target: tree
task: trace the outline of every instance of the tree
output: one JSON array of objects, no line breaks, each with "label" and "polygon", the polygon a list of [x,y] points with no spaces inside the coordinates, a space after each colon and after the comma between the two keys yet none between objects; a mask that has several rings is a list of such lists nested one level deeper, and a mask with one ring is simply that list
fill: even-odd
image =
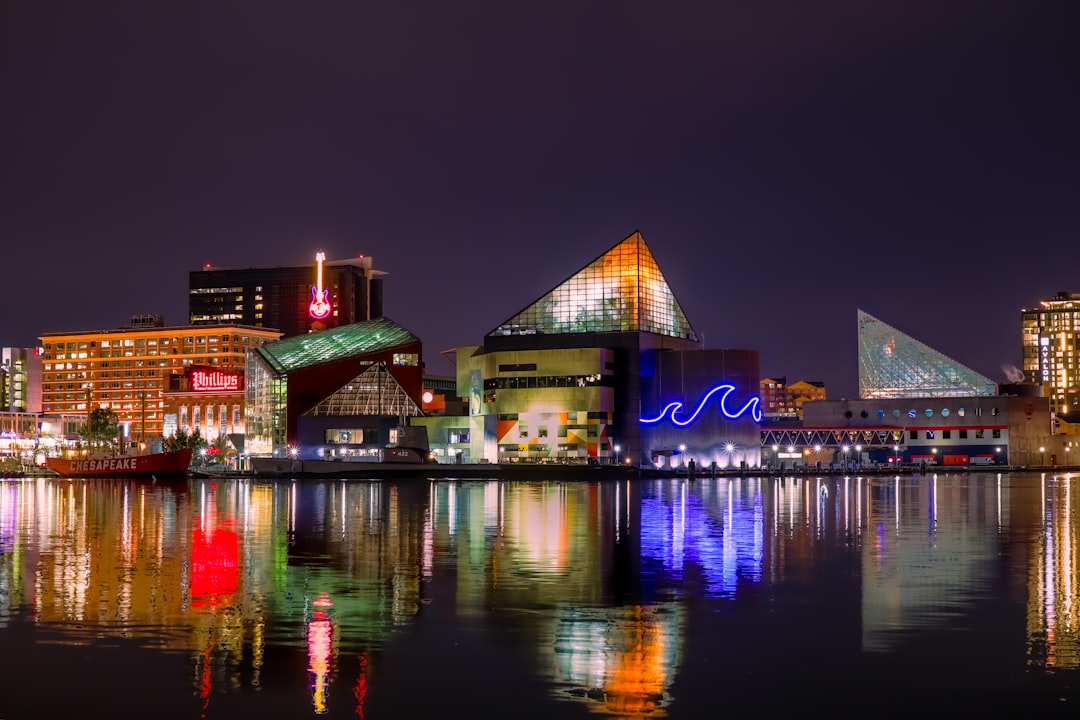
[{"label": "tree", "polygon": [[189,435],[185,430],[181,428],[174,434],[165,439],[163,444],[165,452],[174,452],[183,448],[192,448],[193,452],[193,462],[201,462],[203,458],[201,450],[207,447],[207,442],[202,436],[200,431],[197,427],[194,432]]},{"label": "tree", "polygon": [[91,445],[110,445],[118,439],[120,428],[118,414],[109,408],[97,407],[90,412],[87,425],[83,429],[83,435]]},{"label": "tree", "polygon": [[207,449],[211,449],[210,456],[211,462],[217,464],[224,464],[232,448],[229,438],[225,435],[219,435],[217,439]]}]

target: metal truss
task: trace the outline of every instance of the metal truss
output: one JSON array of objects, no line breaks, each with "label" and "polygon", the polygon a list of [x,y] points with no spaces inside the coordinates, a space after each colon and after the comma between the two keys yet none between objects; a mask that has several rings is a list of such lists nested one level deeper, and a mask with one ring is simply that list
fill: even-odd
[{"label": "metal truss", "polygon": [[904,444],[905,434],[904,430],[899,428],[871,428],[858,430],[820,429],[781,429],[775,430],[761,429],[761,446],[766,447],[775,445],[782,447],[842,447],[846,445],[860,445],[870,447],[888,447]]}]

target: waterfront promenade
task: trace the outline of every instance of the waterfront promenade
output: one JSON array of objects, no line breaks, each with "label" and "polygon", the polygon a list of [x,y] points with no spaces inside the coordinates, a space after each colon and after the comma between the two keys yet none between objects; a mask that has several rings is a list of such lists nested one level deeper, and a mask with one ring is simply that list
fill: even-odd
[{"label": "waterfront promenade", "polygon": [[1080,466],[1071,465],[1023,466],[996,465],[990,466],[946,465],[852,466],[846,468],[808,466],[793,468],[754,467],[718,469],[707,468],[690,473],[686,468],[662,468],[621,465],[553,464],[548,463],[468,464],[435,463],[431,464],[353,463],[339,464],[331,471],[312,470],[312,465],[297,461],[272,472],[213,470],[192,469],[191,476],[200,478],[309,479],[387,479],[424,477],[528,480],[551,479],[592,481],[612,479],[679,478],[693,479],[723,477],[808,477],[893,476],[897,475],[1032,472],[1063,474],[1080,472]]}]

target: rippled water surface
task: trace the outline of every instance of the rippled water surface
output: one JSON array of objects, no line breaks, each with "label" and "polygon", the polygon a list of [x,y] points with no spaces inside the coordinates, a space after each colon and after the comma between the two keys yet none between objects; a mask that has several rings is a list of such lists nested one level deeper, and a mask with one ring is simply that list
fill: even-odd
[{"label": "rippled water surface", "polygon": [[0,720],[49,717],[218,718],[424,718],[744,717],[778,712],[851,717],[877,713],[1001,712],[1070,716],[1077,713],[1080,647],[1079,475],[968,473],[860,478],[716,478],[586,482],[575,481],[517,482],[462,480],[141,483],[127,480],[0,480]]}]

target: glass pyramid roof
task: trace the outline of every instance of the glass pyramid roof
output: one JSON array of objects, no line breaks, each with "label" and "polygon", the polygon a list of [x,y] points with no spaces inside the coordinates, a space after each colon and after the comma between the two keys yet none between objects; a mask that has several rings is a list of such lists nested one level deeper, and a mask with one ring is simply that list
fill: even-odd
[{"label": "glass pyramid roof", "polygon": [[923,397],[993,396],[998,394],[997,384],[859,309],[858,312],[858,355],[859,393],[861,399]]},{"label": "glass pyramid roof", "polygon": [[666,281],[639,231],[630,235],[536,301],[497,327],[488,336],[587,333],[600,332],[645,332],[697,341],[698,337]]},{"label": "glass pyramid roof", "polygon": [[422,416],[422,411],[390,373],[382,362],[372,364],[348,383],[334,392],[305,414],[319,416]]},{"label": "glass pyramid roof", "polygon": [[383,317],[293,337],[262,345],[254,350],[267,364],[278,375],[348,357],[355,357],[420,342],[419,338],[390,319]]}]

